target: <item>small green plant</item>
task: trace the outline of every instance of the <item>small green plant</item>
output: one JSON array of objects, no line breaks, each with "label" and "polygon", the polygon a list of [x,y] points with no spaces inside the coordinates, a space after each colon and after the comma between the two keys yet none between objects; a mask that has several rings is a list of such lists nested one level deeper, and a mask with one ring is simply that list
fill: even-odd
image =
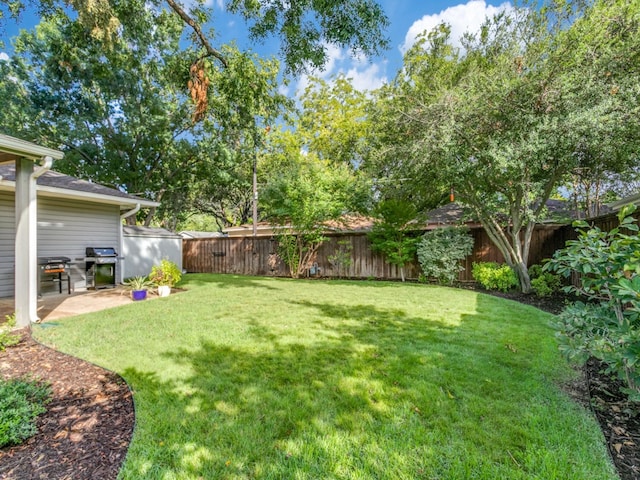
[{"label": "small green plant", "polygon": [[181,280],[182,274],[176,264],[164,258],[159,265],[154,265],[149,276],[150,281],[155,285],[160,286],[167,286],[172,287]]},{"label": "small green plant", "polygon": [[19,444],[37,432],[35,421],[38,416],[46,411],[45,405],[50,401],[52,394],[50,385],[45,383],[26,379],[15,379],[11,380],[0,380],[0,446]]},{"label": "small green plant", "polygon": [[532,289],[537,296],[542,297],[547,297],[559,291],[561,287],[561,280],[560,276],[545,270],[542,265],[536,264],[529,267],[529,277],[530,275]]},{"label": "small green plant", "polygon": [[134,291],[148,290],[153,284],[146,276],[135,276],[137,277],[132,277],[124,281],[123,283],[129,290]]},{"label": "small green plant", "polygon": [[451,285],[457,280],[459,272],[464,269],[461,263],[472,252],[474,241],[467,228],[449,227],[435,229],[424,234],[417,245],[417,256],[425,276],[429,278],[434,278],[438,283]]},{"label": "small green plant", "polygon": [[505,293],[515,287],[518,283],[517,277],[512,269],[507,264],[498,264],[494,262],[486,262],[478,263],[474,262],[472,268],[472,276],[482,287],[488,290],[497,290]]},{"label": "small green plant", "polygon": [[328,262],[333,266],[337,274],[338,278],[342,278],[350,268],[353,262],[352,257],[352,253],[353,247],[351,241],[347,240],[338,241],[338,247],[333,254],[327,257]]},{"label": "small green plant", "polygon": [[13,327],[15,327],[16,323],[15,313],[10,315],[6,315],[6,322],[0,326],[0,351],[4,351],[7,347],[15,345],[20,342],[20,335],[12,332]]}]

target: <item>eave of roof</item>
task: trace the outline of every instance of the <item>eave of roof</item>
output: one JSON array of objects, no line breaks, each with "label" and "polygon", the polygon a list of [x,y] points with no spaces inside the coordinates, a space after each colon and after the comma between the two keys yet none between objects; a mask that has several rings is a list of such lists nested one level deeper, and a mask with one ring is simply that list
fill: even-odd
[{"label": "eave of roof", "polygon": [[63,152],[42,146],[4,134],[0,134],[0,163],[5,163],[14,161],[18,158],[23,158],[38,159],[49,156],[54,159],[59,159],[63,158]]},{"label": "eave of roof", "polygon": [[640,193],[637,194],[633,195],[624,198],[617,201],[606,204],[609,208],[615,211],[620,210],[623,206],[631,204],[640,205]]},{"label": "eave of roof", "polygon": [[[46,197],[64,198],[82,201],[91,201],[105,204],[118,205],[125,208],[134,207],[138,205],[142,207],[156,207],[161,205],[157,202],[134,196],[125,193],[111,188],[52,171],[48,171],[38,179],[36,188],[39,195]],[[15,171],[13,166],[3,165],[0,169],[0,190],[15,191]]]}]

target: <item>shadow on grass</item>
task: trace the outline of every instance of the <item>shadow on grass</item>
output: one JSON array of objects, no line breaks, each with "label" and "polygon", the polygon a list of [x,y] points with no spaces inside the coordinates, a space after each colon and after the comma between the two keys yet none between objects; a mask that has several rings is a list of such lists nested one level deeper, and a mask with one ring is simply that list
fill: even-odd
[{"label": "shadow on grass", "polygon": [[266,284],[274,277],[253,277],[229,274],[186,274],[180,283],[180,287],[198,286],[199,287],[210,285],[214,285],[218,288],[255,288],[271,290],[277,290],[277,288]]},{"label": "shadow on grass", "polygon": [[[386,309],[369,305],[338,305],[326,302],[291,302],[316,311],[317,338],[313,342],[282,339],[260,320],[251,322],[249,333],[254,347],[221,345],[207,339],[196,346],[165,353],[167,357],[190,372],[186,378],[171,381],[131,368],[122,373],[134,390],[140,414],[134,442],[121,478],[464,478],[460,471],[482,478],[550,478],[610,478],[584,476],[571,470],[577,464],[555,452],[558,445],[546,438],[537,438],[514,420],[522,417],[518,401],[507,401],[511,395],[535,397],[540,392],[514,391],[514,384],[498,385],[497,380],[534,381],[536,357],[548,349],[546,326],[529,328],[518,336],[519,326],[535,321],[533,309],[504,309],[499,300],[479,297],[477,311],[454,321],[434,321],[432,317],[412,316],[400,308]],[[471,406],[469,398],[480,396],[505,403],[505,418],[488,419],[494,405]],[[543,465],[527,473],[524,462],[536,465],[536,456],[558,458],[557,471],[545,477]],[[513,477],[513,454],[518,458],[520,472]],[[255,287],[253,279],[239,278],[239,283]],[[465,435],[478,440],[466,444]],[[460,447],[467,449],[462,457],[457,453]],[[498,441],[504,445],[491,450]]]},{"label": "shadow on grass", "polygon": [[[125,370],[124,376],[134,389],[140,410],[162,416],[162,421],[141,417],[136,435],[157,437],[156,449],[137,453],[135,441],[129,455],[139,463],[129,462],[123,478],[162,477],[170,472],[207,478],[291,478],[302,477],[325,478],[355,475],[370,478],[417,478],[427,462],[431,461],[428,421],[417,406],[419,395],[410,385],[418,376],[437,366],[437,362],[419,361],[417,357],[429,357],[429,352],[413,355],[401,351],[404,347],[382,339],[393,329],[398,330],[397,343],[408,341],[414,320],[399,312],[356,307],[351,312],[326,310],[326,314],[365,318],[360,334],[346,331],[337,338],[319,338],[314,343],[282,342],[264,325],[254,322],[249,333],[261,348],[249,350],[224,346],[205,340],[195,350],[186,348],[164,354],[178,364],[189,368],[192,374],[180,382],[160,381],[158,377],[132,369]],[[443,393],[434,386],[432,394],[444,399]],[[372,343],[374,339],[380,340],[380,346]],[[165,426],[175,424],[175,430]]]}]

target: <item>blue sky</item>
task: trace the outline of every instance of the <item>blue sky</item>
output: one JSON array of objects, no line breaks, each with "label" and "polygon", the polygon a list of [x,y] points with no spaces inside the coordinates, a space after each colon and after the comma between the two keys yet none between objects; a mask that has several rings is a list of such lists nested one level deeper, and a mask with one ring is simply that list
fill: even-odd
[{"label": "blue sky", "polygon": [[[314,75],[327,79],[341,73],[351,78],[355,87],[362,90],[375,89],[395,76],[402,63],[402,54],[413,42],[418,34],[444,21],[452,25],[452,35],[455,39],[468,30],[476,30],[487,15],[492,15],[501,10],[512,8],[508,2],[485,0],[458,1],[454,0],[379,0],[390,20],[390,24],[387,33],[391,41],[391,48],[378,57],[369,59],[355,59],[346,51],[331,45],[327,46],[331,58],[323,71],[313,72]],[[224,8],[224,0],[207,0],[215,10],[213,26],[216,30],[218,36],[213,44],[221,44],[234,39],[241,47],[249,47],[262,56],[277,55],[278,51],[277,38],[262,45],[249,44],[246,34],[246,29],[241,19],[226,12]],[[5,44],[10,45],[10,38],[18,33],[19,28],[32,28],[39,20],[27,11],[22,17],[19,26],[9,20],[2,35]],[[293,96],[302,91],[309,81],[305,75],[293,80],[288,87],[283,87],[283,93]],[[0,52],[0,58],[6,58],[6,52]]]}]

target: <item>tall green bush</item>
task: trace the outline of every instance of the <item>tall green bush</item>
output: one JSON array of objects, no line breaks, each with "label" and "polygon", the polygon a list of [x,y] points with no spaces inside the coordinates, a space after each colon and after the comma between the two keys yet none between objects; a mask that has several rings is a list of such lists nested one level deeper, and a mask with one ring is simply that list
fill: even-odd
[{"label": "tall green bush", "polygon": [[438,283],[452,285],[456,280],[459,272],[465,268],[460,263],[472,252],[474,241],[467,228],[455,227],[446,227],[429,231],[422,236],[417,245],[417,257],[425,277],[435,279]]},{"label": "tall green bush", "polygon": [[375,210],[376,220],[372,229],[368,236],[371,242],[372,250],[383,255],[388,263],[399,267],[402,281],[405,282],[405,266],[415,258],[417,239],[412,236],[409,231],[410,223],[417,217],[417,210],[413,205],[405,201],[396,199],[389,199],[380,202]]},{"label": "tall green bush", "polygon": [[564,310],[556,326],[561,350],[570,358],[583,362],[592,355],[607,364],[607,373],[614,373],[626,383],[626,391],[633,400],[640,401],[640,241],[637,222],[631,215],[636,207],[625,207],[618,216],[620,223],[619,227],[607,232],[583,222],[573,223],[578,229],[578,240],[567,242],[566,248],[557,252],[544,269],[557,272],[568,279],[574,272],[579,274],[579,284],[566,287],[566,291],[576,293],[586,298],[587,302],[575,302]]}]

